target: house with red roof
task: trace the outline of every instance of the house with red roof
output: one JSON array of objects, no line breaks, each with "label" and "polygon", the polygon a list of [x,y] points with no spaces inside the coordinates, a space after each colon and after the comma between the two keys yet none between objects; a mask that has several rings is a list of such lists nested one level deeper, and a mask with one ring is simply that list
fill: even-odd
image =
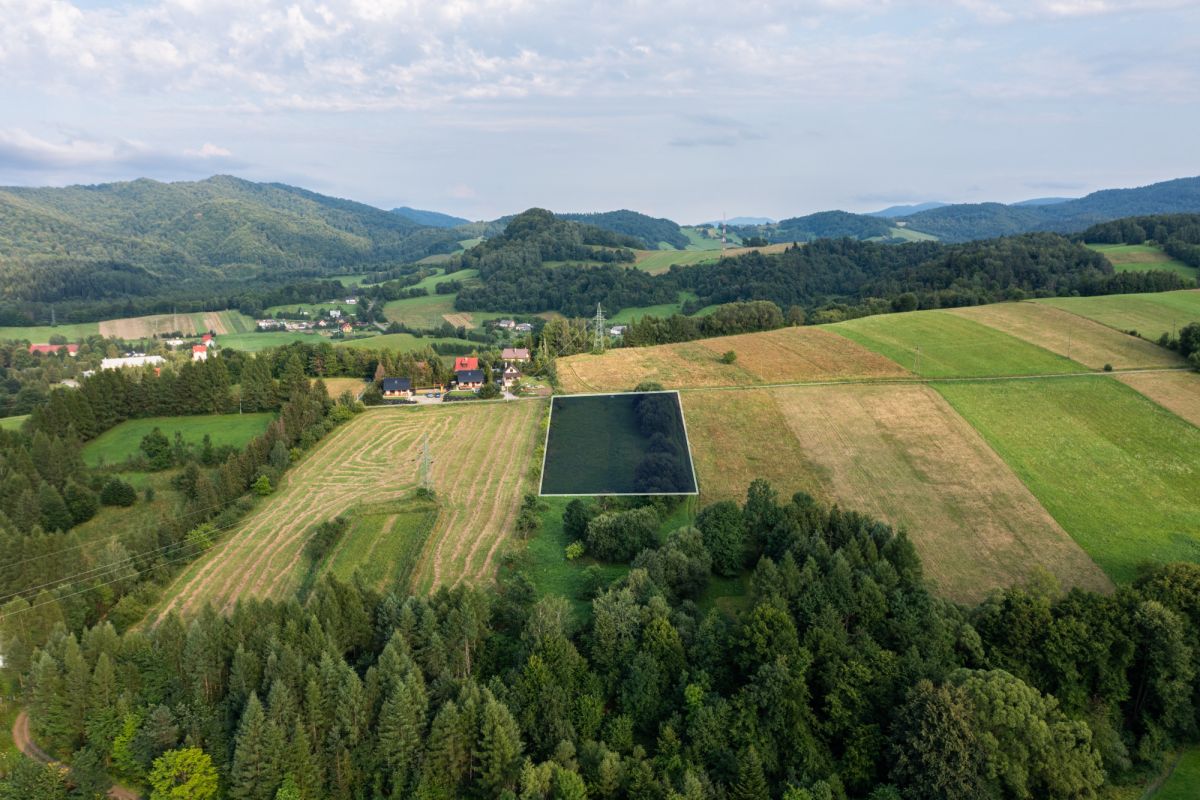
[{"label": "house with red roof", "polygon": [[64,347],[69,356],[76,356],[78,351],[78,345],[74,344],[67,344],[63,345],[55,344],[31,344],[28,351],[32,354],[36,353],[45,354],[55,354]]},{"label": "house with red roof", "polygon": [[208,354],[208,349],[206,345],[201,344],[192,346],[192,361],[206,361]]},{"label": "house with red roof", "polygon": [[475,371],[479,369],[479,361],[477,357],[456,357],[454,365],[453,371],[457,372],[464,371]]}]

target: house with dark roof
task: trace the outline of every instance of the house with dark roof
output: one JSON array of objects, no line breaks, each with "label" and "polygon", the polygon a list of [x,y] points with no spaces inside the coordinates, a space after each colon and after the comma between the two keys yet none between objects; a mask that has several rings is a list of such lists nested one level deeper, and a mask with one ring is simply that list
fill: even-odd
[{"label": "house with dark roof", "polygon": [[518,382],[522,374],[515,364],[509,363],[502,368],[495,369],[495,380],[508,389]]},{"label": "house with dark roof", "polygon": [[384,378],[381,383],[381,389],[382,395],[386,398],[390,397],[397,398],[407,398],[412,397],[413,393],[412,384],[409,378],[398,377],[396,378]]},{"label": "house with dark roof", "polygon": [[456,370],[456,381],[459,389],[477,390],[482,387],[484,380],[484,374],[482,370],[476,369]]},{"label": "house with dark roof", "polygon": [[524,348],[504,348],[502,351],[502,359],[506,361],[527,362],[530,358],[530,353],[528,349]]},{"label": "house with dark roof", "polygon": [[453,368],[455,372],[464,371],[479,370],[479,359],[476,357],[456,357]]}]

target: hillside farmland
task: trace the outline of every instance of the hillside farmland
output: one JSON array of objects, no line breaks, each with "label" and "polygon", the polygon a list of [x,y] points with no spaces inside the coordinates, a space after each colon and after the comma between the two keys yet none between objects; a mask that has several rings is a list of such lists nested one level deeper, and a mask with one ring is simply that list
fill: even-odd
[{"label": "hillside farmland", "polygon": [[1136,331],[1141,337],[1154,342],[1164,333],[1171,334],[1191,322],[1200,322],[1200,290],[1183,290],[1149,294],[1132,294],[1091,297],[1049,298],[1035,301],[1065,310],[1121,331]]}]

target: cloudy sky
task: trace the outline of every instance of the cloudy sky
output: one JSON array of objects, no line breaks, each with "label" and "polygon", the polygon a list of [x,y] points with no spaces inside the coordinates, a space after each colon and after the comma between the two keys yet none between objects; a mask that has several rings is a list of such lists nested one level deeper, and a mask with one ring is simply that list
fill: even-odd
[{"label": "cloudy sky", "polygon": [[227,172],[255,180],[283,181],[385,207],[408,204],[482,219],[536,205],[564,211],[628,207],[690,223],[737,213],[781,217],[831,208],[865,211],[896,203],[930,200],[969,201],[1063,195],[1200,174],[1200,2],[1179,0],[815,0],[723,2],[667,0],[436,0],[0,0],[0,184],[59,185],[148,177],[176,181]]}]

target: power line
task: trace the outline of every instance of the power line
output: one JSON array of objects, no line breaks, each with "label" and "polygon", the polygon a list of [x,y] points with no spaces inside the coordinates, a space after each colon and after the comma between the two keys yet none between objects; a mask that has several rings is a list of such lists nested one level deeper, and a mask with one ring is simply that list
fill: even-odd
[{"label": "power line", "polygon": [[593,325],[595,326],[593,348],[593,352],[604,352],[606,340],[605,335],[605,317],[600,303],[597,303],[596,315],[593,319]]}]

